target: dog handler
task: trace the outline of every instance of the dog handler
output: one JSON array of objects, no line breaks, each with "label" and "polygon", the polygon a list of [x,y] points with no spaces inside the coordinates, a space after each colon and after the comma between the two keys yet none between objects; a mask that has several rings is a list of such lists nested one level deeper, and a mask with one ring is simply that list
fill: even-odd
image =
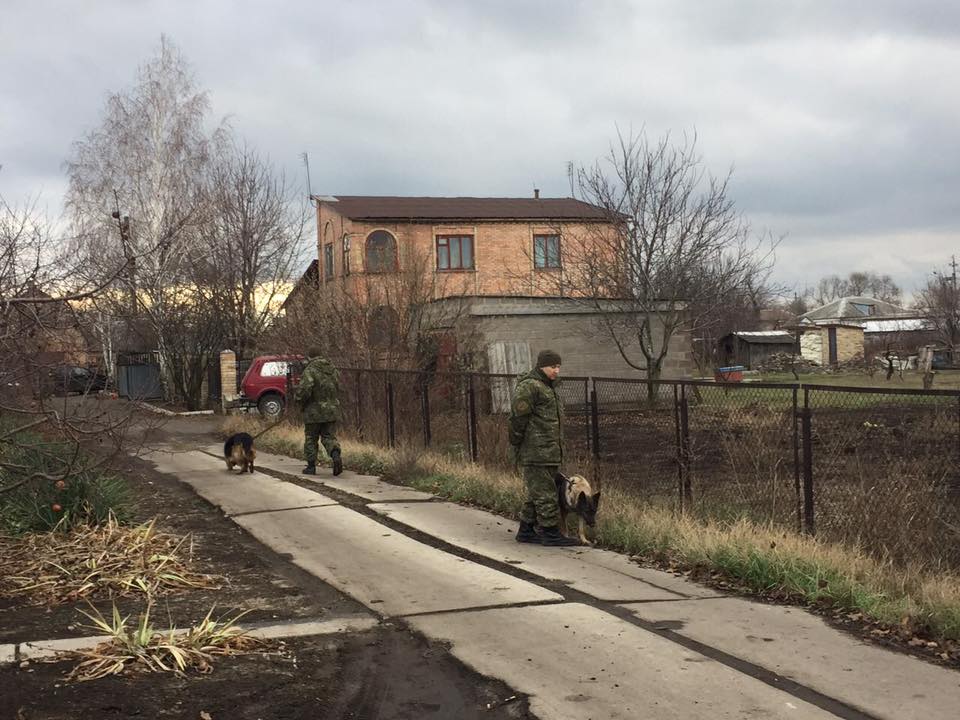
[{"label": "dog handler", "polygon": [[[516,536],[517,542],[540,543],[546,546],[570,546],[579,544],[576,539],[564,536],[559,529],[560,517],[557,490],[554,478],[562,462],[562,405],[556,394],[556,386],[560,372],[561,360],[560,355],[550,349],[539,352],[535,368],[520,377],[516,386],[509,423],[509,440],[514,449],[517,462],[522,468],[527,497],[521,511],[521,521]],[[538,522],[542,529],[542,538],[534,529]]]},{"label": "dog handler", "polygon": [[332,460],[333,475],[338,475],[342,472],[341,449],[335,434],[336,424],[340,416],[339,387],[339,375],[337,369],[324,357],[321,349],[314,346],[308,349],[306,355],[308,361],[295,392],[295,398],[301,410],[304,423],[304,457],[307,463],[302,473],[310,475],[316,475],[316,463],[318,452],[318,439]]}]

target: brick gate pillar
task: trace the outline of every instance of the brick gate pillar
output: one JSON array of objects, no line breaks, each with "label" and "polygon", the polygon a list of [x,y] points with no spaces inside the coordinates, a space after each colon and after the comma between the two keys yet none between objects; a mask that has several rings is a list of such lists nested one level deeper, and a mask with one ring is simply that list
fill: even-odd
[{"label": "brick gate pillar", "polygon": [[234,351],[230,350],[223,350],[220,354],[221,400],[222,410],[226,413],[227,406],[237,398],[237,375],[236,356]]}]

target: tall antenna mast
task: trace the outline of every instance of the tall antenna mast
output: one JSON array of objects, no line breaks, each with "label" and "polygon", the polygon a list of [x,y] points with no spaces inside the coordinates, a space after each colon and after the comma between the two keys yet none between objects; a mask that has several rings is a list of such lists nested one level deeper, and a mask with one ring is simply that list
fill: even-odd
[{"label": "tall antenna mast", "polygon": [[306,169],[306,174],[308,193],[308,199],[313,197],[311,185],[311,179],[309,161],[308,153],[306,152],[301,153],[301,157]]}]

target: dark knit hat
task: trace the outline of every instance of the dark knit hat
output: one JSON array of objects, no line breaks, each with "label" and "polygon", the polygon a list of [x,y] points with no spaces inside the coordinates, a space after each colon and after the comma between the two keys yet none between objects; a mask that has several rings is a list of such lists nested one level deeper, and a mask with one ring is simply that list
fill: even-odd
[{"label": "dark knit hat", "polygon": [[309,347],[306,352],[306,357],[309,359],[317,358],[323,356],[323,350],[318,346],[313,345]]},{"label": "dark knit hat", "polygon": [[561,358],[559,354],[552,350],[543,350],[538,354],[536,366],[538,368],[553,366],[561,364]]}]

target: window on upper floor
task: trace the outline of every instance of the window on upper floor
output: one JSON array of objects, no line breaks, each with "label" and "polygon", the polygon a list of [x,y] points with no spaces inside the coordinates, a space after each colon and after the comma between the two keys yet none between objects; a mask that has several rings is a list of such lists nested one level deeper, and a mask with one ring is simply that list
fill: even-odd
[{"label": "window on upper floor", "polygon": [[861,315],[868,316],[874,314],[874,310],[875,306],[871,304],[859,303],[851,303],[852,307]]},{"label": "window on upper floor", "polygon": [[325,280],[330,280],[334,278],[334,248],[333,243],[327,243],[324,248],[324,274]]},{"label": "window on upper floor", "polygon": [[471,235],[437,235],[436,240],[437,271],[474,270],[474,251],[473,243],[475,238]]},{"label": "window on upper floor", "polygon": [[350,258],[351,240],[349,235],[345,234],[342,239],[342,270],[343,276],[349,276],[351,271],[350,264]]},{"label": "window on upper floor", "polygon": [[369,273],[395,272],[398,268],[397,257],[397,245],[396,240],[392,234],[384,230],[376,230],[367,236],[365,248],[365,270]]},{"label": "window on upper floor", "polygon": [[559,269],[561,265],[560,242],[560,236],[556,234],[543,234],[541,235],[534,235],[534,267],[537,269]]}]

